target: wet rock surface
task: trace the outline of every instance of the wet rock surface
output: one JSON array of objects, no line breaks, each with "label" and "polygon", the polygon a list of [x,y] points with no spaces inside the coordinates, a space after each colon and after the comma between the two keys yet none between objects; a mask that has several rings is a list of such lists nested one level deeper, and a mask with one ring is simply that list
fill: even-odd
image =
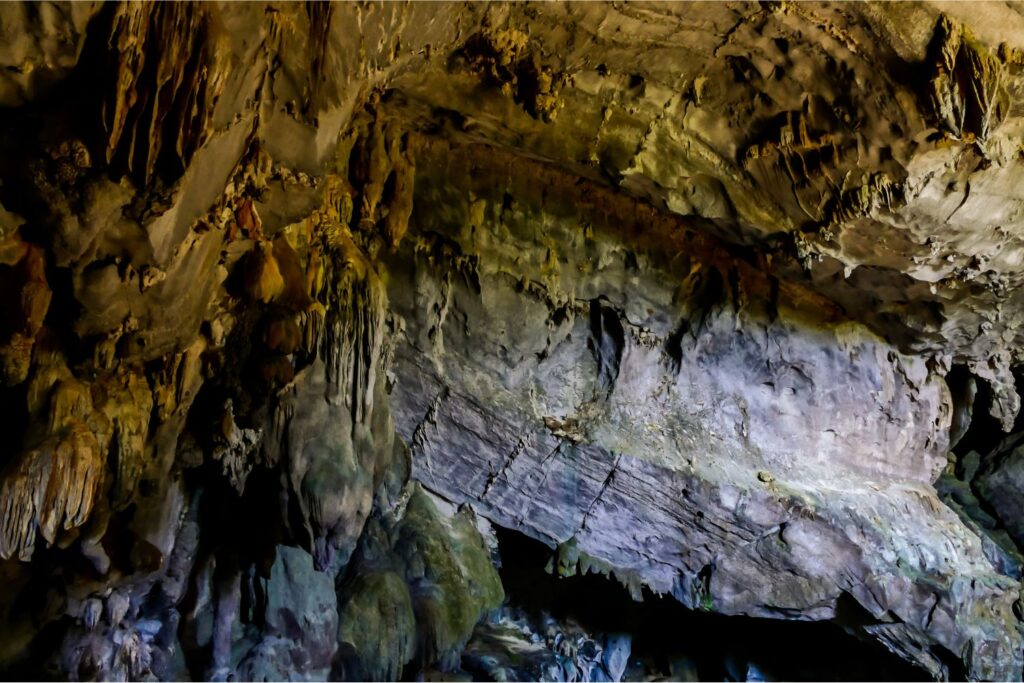
[{"label": "wet rock surface", "polygon": [[1020,601],[1024,523],[1017,503],[1024,479],[1021,444],[1022,200],[1024,21],[1015,7],[998,4],[652,3],[112,4],[10,3],[0,7],[0,404],[0,673],[31,678],[285,680],[491,677],[563,680],[773,676],[768,665],[722,653],[713,669],[685,659],[644,664],[639,632],[531,610],[494,542],[495,526],[546,546],[551,576],[603,575],[637,599],[730,618],[837,625],[912,664],[914,676],[1021,679],[1024,656]]}]

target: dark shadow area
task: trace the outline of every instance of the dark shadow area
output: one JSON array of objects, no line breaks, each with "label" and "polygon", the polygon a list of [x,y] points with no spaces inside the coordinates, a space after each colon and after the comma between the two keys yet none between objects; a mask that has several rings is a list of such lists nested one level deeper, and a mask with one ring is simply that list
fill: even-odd
[{"label": "dark shadow area", "polygon": [[954,416],[951,428],[951,441],[955,441],[952,450],[960,459],[972,450],[985,457],[998,447],[1005,436],[999,421],[990,414],[995,395],[988,381],[973,375],[964,365],[954,365],[946,378],[954,404]]},{"label": "dark shadow area", "polygon": [[800,622],[720,615],[691,611],[670,597],[660,597],[645,589],[643,602],[633,601],[627,589],[609,578],[593,574],[564,578],[546,573],[545,567],[553,552],[546,546],[519,533],[498,528],[497,534],[502,562],[500,572],[508,602],[539,620],[544,612],[559,620],[573,620],[592,633],[629,633],[632,637],[632,653],[626,678],[639,670],[635,662],[641,663],[649,676],[678,681],[681,672],[696,673],[699,680],[741,680],[751,663],[769,680],[870,681],[930,680],[928,674],[872,642],[862,641],[831,622]]}]

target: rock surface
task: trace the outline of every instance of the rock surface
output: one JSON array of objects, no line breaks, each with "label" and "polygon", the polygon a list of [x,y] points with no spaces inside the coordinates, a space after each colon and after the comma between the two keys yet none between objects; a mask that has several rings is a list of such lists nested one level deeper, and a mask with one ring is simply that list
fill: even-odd
[{"label": "rock surface", "polygon": [[[0,7],[0,399],[7,426],[0,459],[0,672],[31,677],[317,679],[458,676],[470,658],[494,676],[525,673],[510,660],[482,665],[473,630],[503,602],[488,523],[547,543],[553,573],[603,572],[633,591],[666,594],[692,610],[779,619],[835,622],[940,678],[1021,679],[1022,467],[1020,405],[1024,285],[1024,16],[1007,4],[641,3],[172,3],[9,3]],[[621,656],[593,656],[594,670],[614,680],[630,669]],[[506,655],[523,644],[505,632]]]},{"label": "rock surface", "polygon": [[[850,595],[873,619],[862,627],[940,676],[947,672],[938,647],[958,655],[971,643],[967,667],[977,677],[1007,677],[1020,665],[1020,643],[1013,612],[1019,585],[990,564],[979,540],[939,499],[930,484],[945,465],[951,409],[948,388],[924,361],[901,353],[854,322],[825,320],[782,294],[768,303],[756,297],[771,288],[741,262],[723,275],[713,265],[722,253],[679,254],[673,270],[658,265],[659,255],[611,247],[607,233],[622,228],[584,210],[585,200],[564,194],[533,210],[504,206],[502,195],[517,196],[514,179],[503,187],[449,149],[418,185],[418,202],[446,209],[417,217],[410,229],[409,256],[397,255],[391,290],[392,306],[404,317],[406,343],[397,347],[394,404],[401,435],[411,444],[415,476],[451,499],[473,503],[483,515],[560,548],[560,572],[595,566],[629,584],[671,594],[688,606],[731,614],[832,620],[840,597]],[[404,280],[399,270],[410,258],[417,265]]]}]

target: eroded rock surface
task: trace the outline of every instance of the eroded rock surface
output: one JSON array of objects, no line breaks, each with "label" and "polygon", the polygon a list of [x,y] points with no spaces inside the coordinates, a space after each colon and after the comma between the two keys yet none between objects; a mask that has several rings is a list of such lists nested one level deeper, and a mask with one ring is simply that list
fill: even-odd
[{"label": "eroded rock surface", "polygon": [[[768,3],[4,4],[0,18],[0,402],[6,425],[0,462],[0,671],[32,677],[312,679],[555,672],[546,645],[532,669],[485,654],[473,629],[503,603],[489,523],[547,543],[553,573],[603,572],[642,595],[664,593],[694,611],[837,623],[938,677],[1020,679],[1024,662],[1020,600],[1022,560],[1020,394],[1024,261],[1022,214],[1024,19],[1013,5]],[[630,669],[595,653],[569,675],[618,678]],[[519,634],[493,634],[492,642],[529,650]]]},{"label": "eroded rock surface", "polygon": [[[1012,609],[1018,584],[992,567],[979,540],[940,502],[930,484],[945,465],[951,409],[947,386],[926,362],[902,354],[855,322],[822,319],[821,312],[775,288],[742,261],[723,273],[721,247],[678,254],[674,259],[615,246],[609,235],[622,227],[588,211],[585,190],[544,201],[538,208],[508,207],[502,197],[517,194],[516,181],[497,182],[459,150],[445,148],[440,167],[419,183],[423,203],[446,208],[413,221],[408,257],[417,264],[406,281],[392,275],[392,305],[404,317],[406,342],[396,351],[395,417],[412,449],[415,477],[456,500],[470,502],[494,521],[560,547],[560,571],[592,566],[674,596],[690,607],[750,615],[813,619],[834,619],[838,599],[850,594],[877,622],[861,626],[899,649],[913,641],[912,656],[940,676],[946,666],[931,648],[960,653],[967,642],[974,642],[974,676],[1007,676],[1017,664],[1019,642]],[[1001,623],[981,646],[992,618]]]}]

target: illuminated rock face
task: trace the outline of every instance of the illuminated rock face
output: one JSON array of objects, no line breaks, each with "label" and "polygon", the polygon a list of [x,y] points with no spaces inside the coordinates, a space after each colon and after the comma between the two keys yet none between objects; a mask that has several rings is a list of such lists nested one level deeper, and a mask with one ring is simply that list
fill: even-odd
[{"label": "illuminated rock face", "polygon": [[[397,678],[487,660],[473,628],[503,602],[490,524],[524,534],[552,548],[551,571],[607,573],[640,597],[661,592],[693,610],[776,619],[834,621],[938,677],[1021,678],[1024,655],[1019,599],[1024,537],[1018,384],[1024,303],[1023,18],[997,4],[283,4],[4,4],[0,10],[0,400],[6,424],[0,457],[0,672],[79,678]],[[624,676],[628,647],[609,637],[605,653],[578,654],[585,677]],[[566,671],[552,653],[538,671]]]}]

